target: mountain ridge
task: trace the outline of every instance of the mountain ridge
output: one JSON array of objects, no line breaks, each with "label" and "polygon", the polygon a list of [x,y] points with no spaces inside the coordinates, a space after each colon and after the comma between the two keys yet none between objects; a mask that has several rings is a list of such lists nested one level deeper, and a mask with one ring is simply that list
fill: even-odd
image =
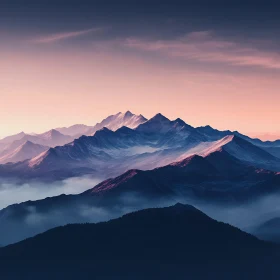
[{"label": "mountain ridge", "polygon": [[[116,274],[123,279],[154,279],[159,274],[161,279],[179,279],[183,276],[192,279],[206,279],[210,277],[214,279],[241,279],[244,275],[248,279],[263,279],[269,274],[271,279],[279,278],[278,259],[280,255],[279,246],[262,241],[234,227],[212,219],[202,212],[190,205],[177,204],[172,206],[161,208],[151,208],[131,213],[107,222],[92,224],[68,225],[56,228],[34,237],[0,249],[0,265],[2,275],[9,275],[9,279],[28,279],[43,272],[42,279],[57,279],[62,276],[60,269],[63,268],[63,274],[67,279],[87,276],[92,274],[99,279],[109,280],[114,278]],[[88,262],[90,264],[86,269],[84,264]],[[10,269],[16,265],[16,270]]]},{"label": "mountain ridge", "polygon": [[[69,177],[100,173],[104,174],[104,179],[121,174],[132,168],[146,170],[163,166],[183,159],[195,154],[203,156],[221,148],[246,164],[274,171],[280,171],[280,158],[272,155],[266,148],[256,145],[229,131],[221,132],[210,127],[206,127],[197,129],[187,124],[182,120],[178,118],[172,121],[159,113],[149,120],[144,121],[135,128],[122,126],[112,130],[105,125],[113,119],[112,125],[123,125],[123,121],[126,117],[129,121],[139,117],[129,112],[112,115],[99,124],[101,128],[94,132],[93,136],[83,136],[62,146],[55,147],[48,152],[37,155],[29,161],[19,163],[0,166],[0,176],[18,176],[26,178],[33,177],[54,180],[59,180]],[[45,140],[61,133],[52,130],[42,135]]]}]

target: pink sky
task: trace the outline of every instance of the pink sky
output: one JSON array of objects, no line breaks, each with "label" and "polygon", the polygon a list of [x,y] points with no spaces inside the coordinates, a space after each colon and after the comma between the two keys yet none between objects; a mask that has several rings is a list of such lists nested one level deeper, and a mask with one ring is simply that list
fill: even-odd
[{"label": "pink sky", "polygon": [[[2,49],[0,68],[0,80],[1,108],[0,113],[1,137],[22,131],[31,132],[42,132],[55,127],[72,125],[78,123],[93,125],[108,115],[127,110],[142,114],[148,118],[159,112],[172,119],[180,117],[192,126],[210,125],[221,130],[225,129],[236,130],[249,135],[263,135],[262,138],[280,138],[280,129],[278,123],[280,119],[280,96],[279,91],[280,85],[279,72],[275,72],[271,69],[259,71],[249,71],[245,68],[231,71],[232,64],[241,64],[242,56],[237,56],[233,53],[240,53],[238,46],[223,44],[217,40],[207,39],[207,46],[196,48],[197,40],[206,40],[202,35],[191,44],[172,42],[157,44],[132,40],[121,43],[132,49],[131,53],[115,50],[114,46],[103,44],[101,49],[97,44],[85,49],[73,48],[64,49],[40,46],[25,48]],[[263,52],[251,52],[243,49],[246,53],[244,63],[264,68],[279,68],[278,55],[273,62],[270,55]],[[212,69],[194,66],[193,62],[179,63],[183,52],[191,54],[191,59],[199,57],[198,63],[218,61],[221,65]],[[219,57],[215,49],[218,44],[218,48],[231,47],[230,53],[224,51]],[[160,54],[162,59],[151,59],[155,51]],[[40,38],[40,43],[45,43],[44,38]],[[208,53],[200,54],[207,49]],[[144,56],[141,51],[148,52]]]}]

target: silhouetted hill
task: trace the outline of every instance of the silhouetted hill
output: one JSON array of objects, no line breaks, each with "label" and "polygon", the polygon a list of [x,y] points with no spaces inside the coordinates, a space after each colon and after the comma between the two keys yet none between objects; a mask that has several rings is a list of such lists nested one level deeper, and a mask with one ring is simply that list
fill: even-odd
[{"label": "silhouetted hill", "polygon": [[1,274],[6,276],[2,279],[14,279],[17,275],[21,279],[34,279],[35,275],[39,279],[102,279],[277,279],[280,274],[278,267],[280,254],[279,246],[264,242],[229,225],[215,221],[192,206],[177,204],[175,206],[158,209],[148,209],[129,214],[117,219],[97,224],[71,225],[60,227],[13,245],[0,249]]}]

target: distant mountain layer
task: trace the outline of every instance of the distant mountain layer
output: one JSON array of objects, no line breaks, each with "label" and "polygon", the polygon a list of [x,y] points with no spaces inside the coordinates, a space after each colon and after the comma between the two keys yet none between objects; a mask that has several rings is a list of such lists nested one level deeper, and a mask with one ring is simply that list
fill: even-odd
[{"label": "distant mountain layer", "polygon": [[[178,119],[171,121],[160,113],[147,121],[142,115],[137,116],[128,111],[110,116],[93,127],[78,125],[67,128],[62,128],[37,135],[27,135],[23,133],[0,140],[0,144],[7,143],[12,140],[0,153],[0,157],[4,159],[0,163],[8,162],[6,158],[27,141],[40,145],[54,147],[41,155],[32,153],[21,159],[32,159],[23,163],[5,166],[0,166],[0,177],[19,177],[27,180],[34,177],[51,180],[58,180],[74,176],[79,176],[87,174],[103,174],[104,178],[118,175],[132,168],[147,170],[166,165],[185,158],[193,154],[204,155],[221,147],[230,154],[244,162],[257,167],[280,172],[280,160],[279,155],[280,141],[270,142],[263,142],[257,139],[252,139],[237,132],[225,131],[218,131],[209,126],[195,128]],[[79,137],[81,133],[92,136],[83,136],[71,142],[74,138]],[[58,130],[63,132],[70,135],[61,134]]]},{"label": "distant mountain layer", "polygon": [[26,135],[24,132],[21,132],[15,135],[9,136],[2,139],[0,141],[1,144],[9,144],[13,142],[14,141],[18,140],[22,138]]},{"label": "distant mountain layer", "polygon": [[11,162],[18,162],[33,158],[45,151],[49,149],[49,147],[40,145],[39,144],[35,144],[29,141],[26,141],[26,142],[14,149],[15,150],[9,151],[9,150],[5,152],[0,155],[0,162],[1,164]]},{"label": "distant mountain layer", "polygon": [[47,150],[51,147],[54,147],[66,144],[72,141],[74,139],[68,135],[64,135],[59,132],[55,130],[51,130],[43,134],[31,135],[22,133],[0,140],[0,164],[4,164],[10,162],[14,162],[14,163],[30,159],[37,156],[41,153]]},{"label": "distant mountain layer", "polygon": [[63,145],[68,143],[72,141],[74,139],[68,135],[64,135],[59,132],[55,130],[50,130],[50,131],[40,134],[35,134],[33,135],[22,133],[0,140],[0,144],[5,144],[2,148],[1,154],[2,154],[15,149],[17,148],[28,141],[34,143],[32,144],[37,144],[45,146],[52,147]]},{"label": "distant mountain layer", "polygon": [[100,123],[94,126],[79,125],[75,125],[67,128],[65,127],[63,128],[53,129],[47,132],[40,134],[25,134],[24,132],[11,136],[5,138],[0,140],[0,165],[9,162],[16,162],[32,158],[38,155],[47,149],[43,149],[39,152],[35,154],[35,149],[30,150],[30,154],[26,148],[25,156],[11,156],[14,154],[27,142],[47,147],[51,147],[62,146],[73,141],[73,140],[82,136],[83,135],[93,135],[96,131],[108,126],[110,129],[115,130],[123,126],[134,128],[147,120],[142,116],[137,116],[128,111],[124,114],[120,113],[111,116],[107,118]]},{"label": "distant mountain layer", "polygon": [[113,131],[114,131],[124,126],[134,129],[135,128],[146,121],[147,121],[147,119],[141,115],[136,115],[132,113],[129,111],[125,112],[127,113],[120,113],[122,112],[110,116],[93,126],[88,126],[80,124],[81,125],[74,125],[69,127],[57,128],[58,131],[64,134],[72,136],[76,138],[78,138],[83,135],[89,136],[94,134],[97,131],[105,127]]},{"label": "distant mountain layer", "polygon": [[60,133],[74,137],[79,137],[86,134],[88,130],[92,128],[93,127],[81,124],[77,124],[69,127],[64,127],[56,128],[55,130],[59,131]]},{"label": "distant mountain layer", "polygon": [[45,233],[10,246],[0,249],[0,260],[1,274],[6,279],[30,279],[37,278],[39,274],[41,279],[57,279],[61,277],[69,279],[88,279],[92,277],[96,279],[112,279],[116,277],[122,279],[246,279],[265,279],[269,274],[269,279],[278,279],[280,275],[279,267],[280,248],[276,245],[264,242],[229,225],[215,221],[191,206],[179,204],[170,207],[158,209],[149,209],[125,215],[121,218],[104,223],[95,224],[71,225],[54,229]]},{"label": "distant mountain layer", "polygon": [[[104,127],[100,130],[96,131],[93,136],[83,136],[66,145],[53,148],[25,162],[19,164],[0,166],[0,176],[8,176],[24,178],[38,178],[52,180],[64,179],[73,176],[79,176],[87,174],[102,174],[104,178],[113,177],[123,173],[130,169],[139,169],[146,170],[160,167],[196,154],[197,155],[205,156],[215,151],[222,150],[246,164],[265,169],[276,171],[280,171],[280,159],[269,152],[266,147],[261,147],[252,143],[252,141],[247,141],[242,135],[232,134],[227,135],[228,132],[220,132],[208,127],[196,129],[187,124],[180,119],[171,121],[159,113],[156,116],[132,129],[124,126],[114,131]],[[126,115],[133,118],[136,116],[130,113],[119,115],[122,121]]]}]

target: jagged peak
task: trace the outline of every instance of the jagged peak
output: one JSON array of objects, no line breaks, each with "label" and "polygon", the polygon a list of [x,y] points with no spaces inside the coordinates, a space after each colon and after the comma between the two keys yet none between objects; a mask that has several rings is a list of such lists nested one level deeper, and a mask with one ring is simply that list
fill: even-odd
[{"label": "jagged peak", "polygon": [[133,112],[132,114],[131,111],[128,110],[124,115],[125,117],[129,117],[134,116]]},{"label": "jagged peak", "polygon": [[178,118],[174,121],[182,124],[187,124],[180,118]]},{"label": "jagged peak", "polygon": [[121,127],[115,131],[116,133],[119,132],[130,132],[134,131],[134,130],[126,126],[123,126]]},{"label": "jagged peak", "polygon": [[178,118],[175,120],[171,122],[175,125],[174,126],[178,127],[177,126],[184,128],[182,127],[186,127],[192,129],[194,128],[192,126],[188,124],[180,118]]},{"label": "jagged peak", "polygon": [[93,136],[97,136],[101,134],[113,133],[113,131],[106,127],[105,127],[101,128],[101,129],[96,131]]},{"label": "jagged peak", "polygon": [[140,118],[146,120],[148,120],[140,114],[141,115],[137,115],[128,110],[129,111],[124,112],[126,113],[121,113],[117,114],[118,117],[129,118]]},{"label": "jagged peak", "polygon": [[160,113],[157,114],[149,120],[152,121],[152,120],[155,121],[171,121],[169,119]]}]

